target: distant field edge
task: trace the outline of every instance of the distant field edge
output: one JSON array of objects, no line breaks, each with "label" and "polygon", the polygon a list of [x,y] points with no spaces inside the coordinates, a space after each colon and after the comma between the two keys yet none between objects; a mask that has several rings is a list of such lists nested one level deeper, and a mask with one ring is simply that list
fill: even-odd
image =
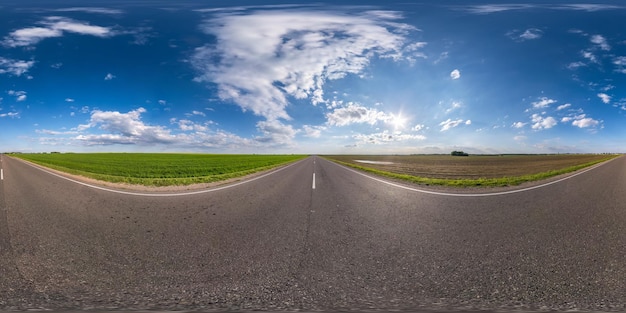
[{"label": "distant field edge", "polygon": [[218,182],[241,177],[272,169],[295,162],[308,157],[308,155],[273,155],[251,154],[204,154],[150,153],[71,153],[25,154],[21,153],[8,155],[51,169],[70,174],[106,182],[154,187],[179,186]]},{"label": "distant field edge", "polygon": [[353,162],[349,162],[338,160],[329,155],[319,156],[334,162],[349,167],[388,178],[397,179],[425,186],[437,186],[462,188],[477,187],[502,187],[517,186],[524,183],[540,181],[561,175],[571,173],[623,156],[622,154],[612,154],[610,155],[603,155],[603,157],[593,161],[537,173],[515,176],[508,176],[493,178],[472,178],[468,179],[460,178],[437,178],[417,176],[378,169],[370,166],[357,164]]}]

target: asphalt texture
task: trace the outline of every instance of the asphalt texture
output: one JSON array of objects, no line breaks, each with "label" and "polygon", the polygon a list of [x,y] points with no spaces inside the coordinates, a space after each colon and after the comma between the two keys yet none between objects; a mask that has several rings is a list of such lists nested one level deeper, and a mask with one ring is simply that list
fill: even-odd
[{"label": "asphalt texture", "polygon": [[16,159],[2,156],[3,179],[0,183],[0,310],[365,310],[559,310],[626,311],[626,157],[620,157],[594,169],[561,182],[528,191],[493,196],[461,197],[427,194],[386,185],[319,157],[311,157],[251,182],[224,189],[194,195],[159,197],[120,194],[80,185],[52,175]]}]

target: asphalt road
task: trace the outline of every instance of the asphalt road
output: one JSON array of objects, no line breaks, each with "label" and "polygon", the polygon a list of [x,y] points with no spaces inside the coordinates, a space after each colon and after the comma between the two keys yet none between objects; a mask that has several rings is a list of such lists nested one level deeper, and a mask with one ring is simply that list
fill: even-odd
[{"label": "asphalt road", "polygon": [[478,309],[505,310],[626,310],[626,157],[618,158],[583,174],[544,187],[508,194],[475,197],[429,194],[385,184],[315,156],[245,184],[204,193],[162,197],[121,194],[80,185],[52,175],[17,160],[2,156],[2,179],[0,183],[0,310],[49,309],[55,310],[120,309],[189,310],[231,309],[304,310],[392,309],[425,310]]}]

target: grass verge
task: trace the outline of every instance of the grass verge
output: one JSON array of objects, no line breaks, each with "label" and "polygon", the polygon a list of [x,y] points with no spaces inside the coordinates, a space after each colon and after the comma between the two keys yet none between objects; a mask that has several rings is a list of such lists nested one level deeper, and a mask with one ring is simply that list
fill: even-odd
[{"label": "grass verge", "polygon": [[453,187],[500,187],[515,186],[524,183],[542,180],[556,176],[573,172],[604,162],[620,156],[618,155],[613,155],[606,158],[578,165],[532,174],[517,176],[492,178],[457,179],[435,178],[423,177],[380,170],[370,167],[358,165],[329,158],[326,158],[334,162],[353,168],[378,175],[406,181],[423,185],[427,185]]},{"label": "grass verge", "polygon": [[72,174],[108,182],[150,186],[176,186],[215,182],[244,176],[273,168],[302,159],[306,155],[229,155],[138,153],[56,153],[52,154],[15,154],[11,156],[26,160],[45,167]]}]

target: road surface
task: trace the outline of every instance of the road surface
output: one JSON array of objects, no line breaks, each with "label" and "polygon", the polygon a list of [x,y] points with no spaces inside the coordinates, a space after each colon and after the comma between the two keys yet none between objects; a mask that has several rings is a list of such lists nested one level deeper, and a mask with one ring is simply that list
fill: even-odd
[{"label": "road surface", "polygon": [[71,310],[101,309],[206,310],[214,309],[319,310],[377,309],[420,310],[482,309],[501,310],[626,310],[626,157],[621,157],[575,177],[539,188],[508,194],[457,197],[443,194],[429,194],[386,184],[318,157],[311,157],[245,184],[204,193],[172,196],[141,196],[96,189],[57,177],[16,159],[2,156],[0,190],[0,310],[36,309]]}]

